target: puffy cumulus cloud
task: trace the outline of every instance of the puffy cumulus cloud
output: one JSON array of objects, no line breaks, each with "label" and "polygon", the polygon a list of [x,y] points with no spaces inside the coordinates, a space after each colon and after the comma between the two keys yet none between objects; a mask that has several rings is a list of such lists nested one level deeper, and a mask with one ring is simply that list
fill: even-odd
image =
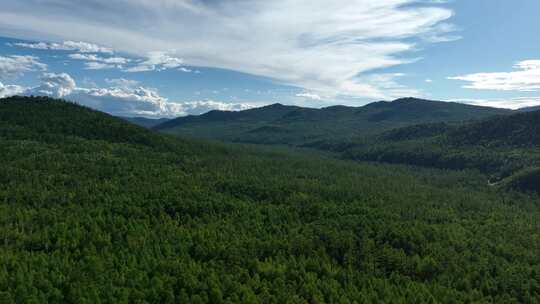
[{"label": "puffy cumulus cloud", "polygon": [[250,1],[166,0],[75,1],[69,0],[4,0],[0,17],[0,32],[9,30],[11,37],[15,32],[21,38],[32,39],[37,31],[49,39],[60,37],[67,39],[86,39],[89,33],[101,33],[92,37],[92,41],[119,50],[143,56],[154,50],[179,50],[173,54],[156,53],[129,70],[133,72],[175,67],[183,65],[229,69],[267,77],[322,95],[344,95],[354,97],[387,98],[385,90],[373,83],[365,83],[356,76],[368,71],[412,62],[402,53],[420,49],[416,44],[454,40],[459,38],[451,35],[454,29],[448,21],[453,15],[452,10],[433,4],[441,1],[395,0],[354,0],[346,1],[324,0],[254,0]]},{"label": "puffy cumulus cloud", "polygon": [[157,90],[140,86],[134,87],[130,86],[119,86],[107,88],[99,88],[87,89],[79,88],[66,98],[70,99],[90,107],[119,116],[171,117],[175,117],[189,115],[198,115],[213,110],[235,111],[247,109],[254,107],[254,104],[244,103],[229,103],[209,100],[199,101],[173,102],[159,94]]},{"label": "puffy cumulus cloud", "polygon": [[204,101],[172,102],[160,95],[158,91],[151,88],[123,86],[125,87],[96,88],[88,89],[80,88],[65,98],[67,98],[90,107],[119,116],[171,117],[201,114],[213,110],[225,110],[234,111],[247,109],[253,107],[253,104],[243,103],[228,103],[208,100]]},{"label": "puffy cumulus cloud", "polygon": [[45,95],[60,98],[64,97],[72,93],[76,88],[76,84],[73,78],[69,75],[65,73],[56,74],[54,73],[45,73],[40,77],[41,83],[38,87],[28,89],[26,92],[27,95]]},{"label": "puffy cumulus cloud", "polygon": [[38,57],[30,56],[13,55],[11,56],[0,56],[0,79],[6,79],[18,77],[26,72],[39,71],[43,71],[47,69],[47,65],[40,62]]},{"label": "puffy cumulus cloud", "polygon": [[44,42],[28,43],[12,43],[9,45],[25,48],[45,50],[53,50],[72,51],[76,51],[84,53],[113,53],[113,50],[111,49],[94,44],[86,42],[65,41],[61,43],[48,43]]},{"label": "puffy cumulus cloud", "polygon": [[16,85],[4,85],[4,84],[0,82],[0,98],[8,97],[11,96],[16,95],[20,95],[24,93],[26,89],[24,87]]},{"label": "puffy cumulus cloud", "polygon": [[469,84],[464,86],[464,88],[481,90],[516,91],[535,91],[540,90],[540,60],[527,60],[516,63],[514,67],[518,71],[506,72],[484,73],[477,73],[453,77],[449,77],[448,79],[469,82]]},{"label": "puffy cumulus cloud", "polygon": [[194,101],[186,102],[182,103],[183,110],[185,115],[199,115],[207,112],[212,110],[229,111],[238,111],[245,110],[256,107],[256,105],[251,103],[227,103],[218,101],[208,100],[203,101]]},{"label": "puffy cumulus cloud", "polygon": [[67,99],[117,116],[175,117],[193,114],[199,114],[213,110],[241,110],[251,108],[254,104],[244,103],[228,103],[208,100],[204,101],[170,102],[168,98],[161,96],[157,90],[140,86],[137,81],[126,79],[105,79],[111,87],[101,88],[86,88],[78,87],[74,79],[69,75],[65,73],[56,74],[52,73],[44,73],[41,78],[41,85],[31,88],[24,88],[17,86],[5,86],[0,83],[0,97],[20,94],[24,95],[49,96]]},{"label": "puffy cumulus cloud", "polygon": [[160,96],[158,92],[154,89],[142,87],[130,88],[110,87],[112,88],[94,88],[90,89],[80,88],[66,98],[96,109],[119,116],[161,116],[170,117],[184,114],[181,104],[173,103],[169,102],[167,98]]}]

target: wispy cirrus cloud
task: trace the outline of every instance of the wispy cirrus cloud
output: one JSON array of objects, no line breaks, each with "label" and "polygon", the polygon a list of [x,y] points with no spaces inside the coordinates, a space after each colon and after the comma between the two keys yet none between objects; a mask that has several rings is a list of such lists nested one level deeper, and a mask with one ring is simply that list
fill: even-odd
[{"label": "wispy cirrus cloud", "polygon": [[9,45],[18,47],[43,50],[50,50],[73,51],[77,51],[83,53],[105,53],[109,54],[114,53],[112,49],[101,46],[91,43],[79,41],[80,42],[72,41],[65,41],[61,43],[49,43],[45,42],[27,43],[22,42],[18,43],[12,43]]},{"label": "wispy cirrus cloud", "polygon": [[103,57],[93,54],[84,54],[77,53],[73,54],[70,54],[68,57],[75,60],[91,61],[100,62],[111,64],[125,64],[131,61],[132,60],[127,58],[118,56],[112,57]]},{"label": "wispy cirrus cloud", "polygon": [[112,69],[116,68],[119,69],[123,69],[124,65],[132,61],[131,59],[123,57],[116,56],[112,57],[104,57],[93,54],[88,54],[77,53],[68,55],[69,59],[85,61],[85,68],[89,70],[93,70]]},{"label": "wispy cirrus cloud", "polygon": [[[349,1],[317,0],[255,0],[251,1],[161,0],[111,1],[31,0],[27,1],[5,0],[0,15],[0,35],[3,28],[16,29],[20,38],[34,38],[36,32],[43,33],[46,39],[89,40],[93,43],[109,46],[113,49],[149,58],[126,69],[132,72],[149,71],[170,68],[179,68],[183,65],[222,68],[268,77],[283,83],[300,87],[320,95],[343,95],[355,97],[387,98],[385,90],[376,84],[366,83],[359,76],[369,71],[412,62],[402,55],[417,49],[418,44],[453,40],[459,38],[451,34],[454,29],[448,21],[453,15],[452,11],[429,1],[423,1],[421,6],[417,0],[353,0]],[[178,51],[150,53],[156,50],[174,50]]]},{"label": "wispy cirrus cloud", "polygon": [[47,69],[47,65],[39,61],[39,58],[35,56],[30,56],[13,55],[9,56],[0,56],[0,79],[9,79],[18,77],[27,72],[40,71],[44,71]]},{"label": "wispy cirrus cloud", "polygon": [[450,77],[448,79],[468,82],[469,84],[464,86],[464,88],[480,90],[514,91],[528,92],[540,90],[540,60],[527,60],[519,62],[514,65],[515,71],[507,72],[479,73],[469,74],[460,76]]},{"label": "wispy cirrus cloud", "polygon": [[134,73],[138,72],[161,71],[169,69],[176,69],[183,72],[191,72],[193,71],[183,66],[183,59],[168,54],[171,52],[159,52],[149,52],[143,59],[137,58],[129,58],[118,56],[104,57],[96,54],[80,53],[68,54],[69,59],[85,61],[86,69],[96,70],[103,69],[119,69],[125,72],[130,72]]},{"label": "wispy cirrus cloud", "polygon": [[160,71],[168,69],[183,69],[182,71],[186,72],[189,70],[182,67],[183,63],[184,63],[183,59],[170,55],[171,52],[154,51],[148,53],[145,60],[140,61],[139,63],[134,66],[125,69],[126,72],[139,72],[156,71]]}]

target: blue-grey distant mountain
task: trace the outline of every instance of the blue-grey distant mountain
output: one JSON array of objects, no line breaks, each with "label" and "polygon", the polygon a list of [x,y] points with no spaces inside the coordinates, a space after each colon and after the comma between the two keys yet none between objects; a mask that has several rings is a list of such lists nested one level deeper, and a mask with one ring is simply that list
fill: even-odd
[{"label": "blue-grey distant mountain", "polygon": [[123,119],[134,124],[147,128],[152,128],[156,126],[164,123],[170,120],[171,119],[166,118],[162,118],[156,119],[141,117],[120,117]]},{"label": "blue-grey distant mountain", "polygon": [[156,129],[170,134],[226,141],[265,144],[290,144],[294,145],[332,138],[351,138],[355,136],[375,133],[394,128],[423,123],[442,122],[460,122],[486,118],[494,115],[509,114],[511,110],[483,107],[450,102],[432,101],[413,98],[404,98],[389,102],[375,102],[362,107],[334,106],[320,109],[308,108],[278,104],[238,112],[218,111],[212,111],[202,115],[182,117],[168,121],[155,127]]},{"label": "blue-grey distant mountain", "polygon": [[517,111],[520,112],[527,112],[538,111],[540,110],[540,106],[533,106],[531,107],[527,107],[518,109]]}]

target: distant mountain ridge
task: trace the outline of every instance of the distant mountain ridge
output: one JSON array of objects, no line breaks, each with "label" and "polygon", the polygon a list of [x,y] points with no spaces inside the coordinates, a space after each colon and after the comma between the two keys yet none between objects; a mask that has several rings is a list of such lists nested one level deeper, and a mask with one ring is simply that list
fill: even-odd
[{"label": "distant mountain ridge", "polygon": [[171,134],[227,141],[251,143],[300,145],[307,142],[332,138],[350,138],[360,135],[370,134],[394,128],[423,123],[442,122],[460,122],[481,119],[495,115],[510,114],[512,110],[476,106],[450,102],[432,101],[413,98],[404,98],[389,102],[380,101],[360,107],[334,106],[319,109],[277,104],[237,112],[213,111],[197,116],[189,116],[177,118],[156,126],[155,129]]},{"label": "distant mountain ridge", "polygon": [[526,112],[539,111],[540,109],[540,105],[538,106],[533,106],[529,107],[521,108],[515,111],[522,112]]},{"label": "distant mountain ridge", "polygon": [[147,128],[152,128],[161,124],[163,124],[170,120],[171,119],[165,118],[155,118],[135,117],[119,117],[127,121],[140,126]]}]

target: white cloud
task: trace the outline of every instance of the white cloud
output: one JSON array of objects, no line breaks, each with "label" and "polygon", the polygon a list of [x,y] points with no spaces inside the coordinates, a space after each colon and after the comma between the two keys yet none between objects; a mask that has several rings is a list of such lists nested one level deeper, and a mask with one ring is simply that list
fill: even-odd
[{"label": "white cloud", "polygon": [[484,106],[501,108],[514,109],[518,109],[527,107],[540,106],[540,96],[534,97],[514,97],[510,98],[488,99],[456,99],[446,100],[450,101],[463,103],[480,106]]},{"label": "white cloud", "polygon": [[16,85],[4,85],[4,84],[0,82],[0,98],[9,97],[9,96],[18,95],[24,93],[25,89],[24,87]]},{"label": "white cloud", "polygon": [[27,72],[38,71],[43,71],[47,69],[47,65],[40,62],[38,57],[32,56],[27,56],[13,55],[11,56],[0,56],[0,79],[5,79],[14,78],[19,76]]},{"label": "white cloud", "polygon": [[89,33],[100,33],[91,37],[93,42],[110,46],[114,49],[145,57],[148,52],[159,50],[179,50],[174,53],[155,52],[137,66],[127,68],[132,72],[176,68],[182,65],[222,68],[268,77],[322,95],[343,95],[356,97],[387,98],[386,91],[373,83],[366,84],[356,77],[364,72],[411,62],[402,56],[404,52],[418,50],[417,43],[454,40],[450,33],[455,29],[447,23],[453,14],[449,9],[424,1],[422,5],[411,5],[418,0],[356,0],[346,1],[324,0],[254,0],[250,1],[162,0],[109,1],[95,0],[80,1],[64,0],[44,0],[36,1],[4,0],[0,18],[0,34],[8,32],[12,36],[16,33],[20,38],[33,39],[40,33],[50,40],[56,37],[73,40],[88,39]]},{"label": "white cloud", "polygon": [[68,57],[75,60],[89,61],[106,63],[107,64],[126,64],[131,61],[130,59],[123,57],[116,56],[114,57],[103,57],[93,54],[86,54],[76,53],[74,54],[70,54]]},{"label": "white cloud", "polygon": [[172,117],[201,114],[213,110],[243,110],[254,106],[248,103],[228,103],[208,100],[204,101],[172,102],[160,95],[158,91],[154,89],[138,86],[140,87],[119,87],[88,89],[79,88],[66,98],[70,99],[87,106],[119,116]]},{"label": "white cloud", "polygon": [[300,97],[313,100],[318,100],[318,101],[322,100],[322,97],[320,95],[312,93],[306,92],[297,94],[296,93],[296,97]]},{"label": "white cloud", "polygon": [[428,78],[429,79],[425,79],[425,82],[428,83],[433,83],[433,80]]},{"label": "white cloud", "polygon": [[73,78],[69,75],[65,73],[56,74],[54,73],[45,73],[40,77],[41,83],[38,87],[29,89],[26,93],[28,95],[45,95],[60,98],[64,97],[72,93],[76,88],[76,84]]},{"label": "white cloud", "polygon": [[12,43],[9,45],[20,47],[33,49],[48,50],[76,51],[83,53],[113,53],[112,49],[107,48],[94,44],[86,42],[65,41],[61,43],[48,43],[44,42],[30,43]]},{"label": "white cloud", "polygon": [[529,91],[536,91],[540,90],[540,60],[527,60],[516,63],[514,67],[518,71],[506,72],[484,73],[478,73],[452,77],[448,78],[452,80],[459,80],[471,83],[463,88],[482,90],[515,91],[520,91],[524,92]]},{"label": "white cloud", "polygon": [[92,70],[112,69],[115,68],[122,69],[124,64],[130,63],[131,59],[116,56],[114,57],[103,57],[93,54],[76,53],[74,54],[70,54],[68,57],[75,60],[80,60],[85,61],[85,69]]},{"label": "white cloud", "polygon": [[185,115],[198,115],[202,114],[211,110],[232,111],[239,111],[248,109],[256,107],[256,105],[251,103],[227,103],[218,101],[208,100],[198,101],[182,102],[183,110]]},{"label": "white cloud", "polygon": [[153,52],[149,52],[145,60],[140,62],[136,66],[129,68],[125,69],[126,72],[140,72],[153,71],[155,70],[160,71],[164,70],[169,69],[179,68],[180,71],[186,72],[191,71],[183,67],[182,68],[183,61],[182,59],[171,55],[170,52],[161,52],[155,51]]},{"label": "white cloud", "polygon": [[105,79],[105,82],[113,86],[113,87],[128,88],[132,88],[139,85],[140,83],[139,81],[121,78],[116,78],[114,79]]},{"label": "white cloud", "polygon": [[385,99],[395,99],[407,96],[422,97],[425,95],[422,91],[416,89],[410,88],[397,82],[397,78],[405,77],[408,75],[401,73],[380,73],[378,74],[369,74],[358,78],[361,82],[369,85],[376,86],[381,90],[385,92]]},{"label": "white cloud", "polygon": [[41,84],[33,88],[23,88],[19,86],[5,86],[0,83],[0,98],[17,94],[43,96],[49,96],[67,99],[89,107],[115,115],[120,116],[174,117],[192,114],[200,114],[214,109],[223,110],[242,110],[255,106],[249,103],[229,103],[209,100],[203,101],[172,102],[160,95],[156,89],[140,86],[137,81],[125,79],[109,79],[105,81],[113,86],[105,88],[86,88],[78,87],[74,79],[69,75],[65,73],[56,74],[52,73],[44,73],[41,78]]},{"label": "white cloud", "polygon": [[458,31],[455,25],[447,23],[440,23],[433,27],[433,30],[422,34],[423,39],[432,43],[450,42],[453,41],[460,40],[462,37],[458,35],[452,34]]},{"label": "white cloud", "polygon": [[85,69],[90,70],[99,70],[108,69],[112,69],[117,67],[118,66],[99,62],[98,62],[86,62],[85,65]]}]

